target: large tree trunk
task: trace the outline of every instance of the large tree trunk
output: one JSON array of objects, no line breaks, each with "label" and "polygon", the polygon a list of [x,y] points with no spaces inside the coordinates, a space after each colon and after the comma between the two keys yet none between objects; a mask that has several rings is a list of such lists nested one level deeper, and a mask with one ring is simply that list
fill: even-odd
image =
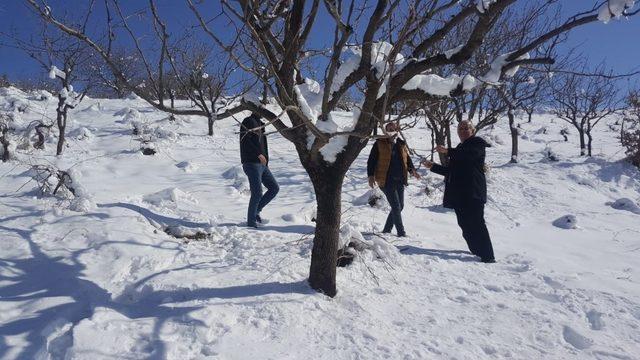
[{"label": "large tree trunk", "polygon": [[586,149],[585,140],[585,134],[584,130],[580,129],[578,129],[580,141],[580,156],[584,156],[586,154],[585,147]]},{"label": "large tree trunk", "polygon": [[208,121],[208,134],[209,136],[213,136],[213,130],[214,120],[215,120],[213,115],[210,115],[207,117]]},{"label": "large tree trunk", "polygon": [[[450,146],[450,134],[448,137],[447,134],[448,132],[446,130],[442,129],[444,131],[440,132],[441,131],[435,132],[435,144],[438,145],[446,146]],[[448,159],[447,155],[439,153],[438,154],[440,162],[443,166],[448,166]],[[434,147],[431,149],[435,149],[435,145]],[[432,154],[433,156],[433,151]]]},{"label": "large tree trunk", "polygon": [[0,145],[1,143],[3,149],[2,156],[2,162],[6,162],[10,159],[9,146],[10,144],[7,137],[8,129],[3,129],[0,133]]},{"label": "large tree trunk", "polygon": [[37,135],[37,140],[34,144],[34,148],[39,149],[44,149],[47,135],[45,133],[46,130],[48,135],[49,129],[50,127],[45,125],[42,123],[39,124],[35,126],[35,131]]},{"label": "large tree trunk", "polygon": [[67,113],[68,109],[65,103],[65,98],[59,96],[59,99],[57,111],[57,124],[59,132],[59,136],[57,146],[56,155],[61,155],[63,151],[63,148],[65,140],[65,135],[67,119]]},{"label": "large tree trunk", "polygon": [[588,138],[587,148],[588,152],[588,156],[591,157],[592,155],[592,143],[593,139],[591,133],[591,131],[589,131],[586,133]]},{"label": "large tree trunk", "polygon": [[337,294],[336,283],[336,270],[341,214],[341,192],[345,172],[334,168],[324,168],[316,173],[311,173],[314,169],[310,170],[310,176],[314,186],[317,204],[316,224],[310,268],[309,283],[312,288],[322,292],[328,296],[333,297]]},{"label": "large tree trunk", "polygon": [[510,163],[518,163],[518,130],[515,124],[515,117],[511,108],[507,113],[509,121],[512,148],[511,153],[511,158]]}]

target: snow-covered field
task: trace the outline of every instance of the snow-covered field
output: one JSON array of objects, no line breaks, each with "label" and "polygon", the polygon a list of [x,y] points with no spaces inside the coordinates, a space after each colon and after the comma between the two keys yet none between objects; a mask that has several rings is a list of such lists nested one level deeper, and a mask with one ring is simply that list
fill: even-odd
[{"label": "snow-covered field", "polygon": [[[271,221],[258,231],[242,227],[248,201],[248,184],[239,165],[237,124],[229,119],[217,123],[214,137],[207,136],[205,119],[182,117],[172,122],[140,100],[86,100],[72,112],[68,145],[63,156],[56,159],[53,139],[44,151],[21,151],[18,161],[0,163],[0,359],[203,359],[454,359],[504,358],[525,359],[640,359],[640,214],[632,208],[640,199],[640,173],[623,161],[612,118],[596,130],[594,158],[580,158],[574,131],[566,144],[558,132],[566,125],[541,114],[522,127],[520,164],[510,164],[509,128],[503,124],[480,134],[496,145],[488,151],[490,200],[486,212],[498,264],[480,264],[466,250],[453,214],[440,207],[440,189],[426,196],[422,190],[427,182],[440,188],[442,178],[431,174],[408,187],[403,215],[410,238],[378,235],[387,211],[353,204],[366,192],[366,148],[345,179],[343,201],[345,232],[358,231],[376,247],[359,255],[351,266],[338,269],[338,295],[332,299],[311,291],[306,283],[312,238],[314,193],[291,144],[276,134],[270,136],[271,167],[282,188],[276,200],[262,214]],[[35,182],[30,180],[29,164],[51,164],[71,172],[81,197],[73,202],[52,196],[39,196]],[[28,100],[26,94],[4,89],[0,96],[0,110],[19,99],[29,109],[19,116],[22,124],[55,114],[55,101]],[[144,156],[132,131],[132,122],[154,136],[157,155]],[[408,132],[409,143],[416,149],[429,149],[429,132],[421,126]],[[184,240],[164,233],[166,227],[179,234],[209,233],[206,239]],[[544,149],[548,146],[560,157],[558,163],[545,160]],[[575,228],[557,220],[567,215],[575,217]]]}]

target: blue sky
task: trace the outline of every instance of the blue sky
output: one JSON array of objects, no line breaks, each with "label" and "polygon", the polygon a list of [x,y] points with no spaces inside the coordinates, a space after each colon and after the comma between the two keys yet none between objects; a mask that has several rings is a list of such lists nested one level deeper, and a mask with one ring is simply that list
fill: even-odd
[{"label": "blue sky", "polygon": [[[570,47],[580,45],[580,52],[584,53],[594,64],[604,61],[618,73],[626,73],[636,70],[640,70],[640,15],[627,20],[613,21],[608,24],[594,23],[578,28],[572,32],[566,45]],[[34,17],[25,6],[21,0],[5,0],[0,3],[0,32],[10,32],[13,27],[23,34],[27,34],[35,25]],[[37,75],[43,73],[39,66],[19,50],[4,47],[0,47],[0,74],[7,74],[10,79]],[[194,23],[194,18],[183,2],[179,0],[158,0],[160,10],[170,26],[177,26]],[[74,8],[81,7],[89,2],[84,0],[49,0],[55,12],[64,10],[72,12]],[[565,15],[584,9],[594,2],[587,0],[564,0],[562,2]],[[142,7],[146,5],[146,1],[135,0],[124,2],[130,8]]]}]

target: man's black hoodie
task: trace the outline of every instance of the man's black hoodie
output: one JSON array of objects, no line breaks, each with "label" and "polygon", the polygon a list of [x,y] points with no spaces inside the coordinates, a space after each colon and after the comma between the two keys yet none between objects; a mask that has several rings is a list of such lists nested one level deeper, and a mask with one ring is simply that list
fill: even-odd
[{"label": "man's black hoodie", "polygon": [[268,146],[266,137],[264,133],[264,124],[257,115],[253,114],[243,120],[240,130],[240,141],[241,163],[260,163],[258,156],[263,155],[268,161],[269,157],[268,152]]}]

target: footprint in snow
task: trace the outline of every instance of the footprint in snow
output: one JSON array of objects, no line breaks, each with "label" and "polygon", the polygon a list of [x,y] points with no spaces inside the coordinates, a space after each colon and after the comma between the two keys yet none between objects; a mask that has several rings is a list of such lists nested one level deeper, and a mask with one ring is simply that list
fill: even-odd
[{"label": "footprint in snow", "polygon": [[604,327],[604,321],[602,320],[602,316],[603,314],[595,310],[591,310],[586,313],[586,316],[590,324],[591,329],[594,330],[602,330]]},{"label": "footprint in snow", "polygon": [[568,326],[563,326],[563,336],[564,340],[575,348],[579,350],[583,350],[588,348],[593,345],[593,340],[582,335],[572,328]]}]

